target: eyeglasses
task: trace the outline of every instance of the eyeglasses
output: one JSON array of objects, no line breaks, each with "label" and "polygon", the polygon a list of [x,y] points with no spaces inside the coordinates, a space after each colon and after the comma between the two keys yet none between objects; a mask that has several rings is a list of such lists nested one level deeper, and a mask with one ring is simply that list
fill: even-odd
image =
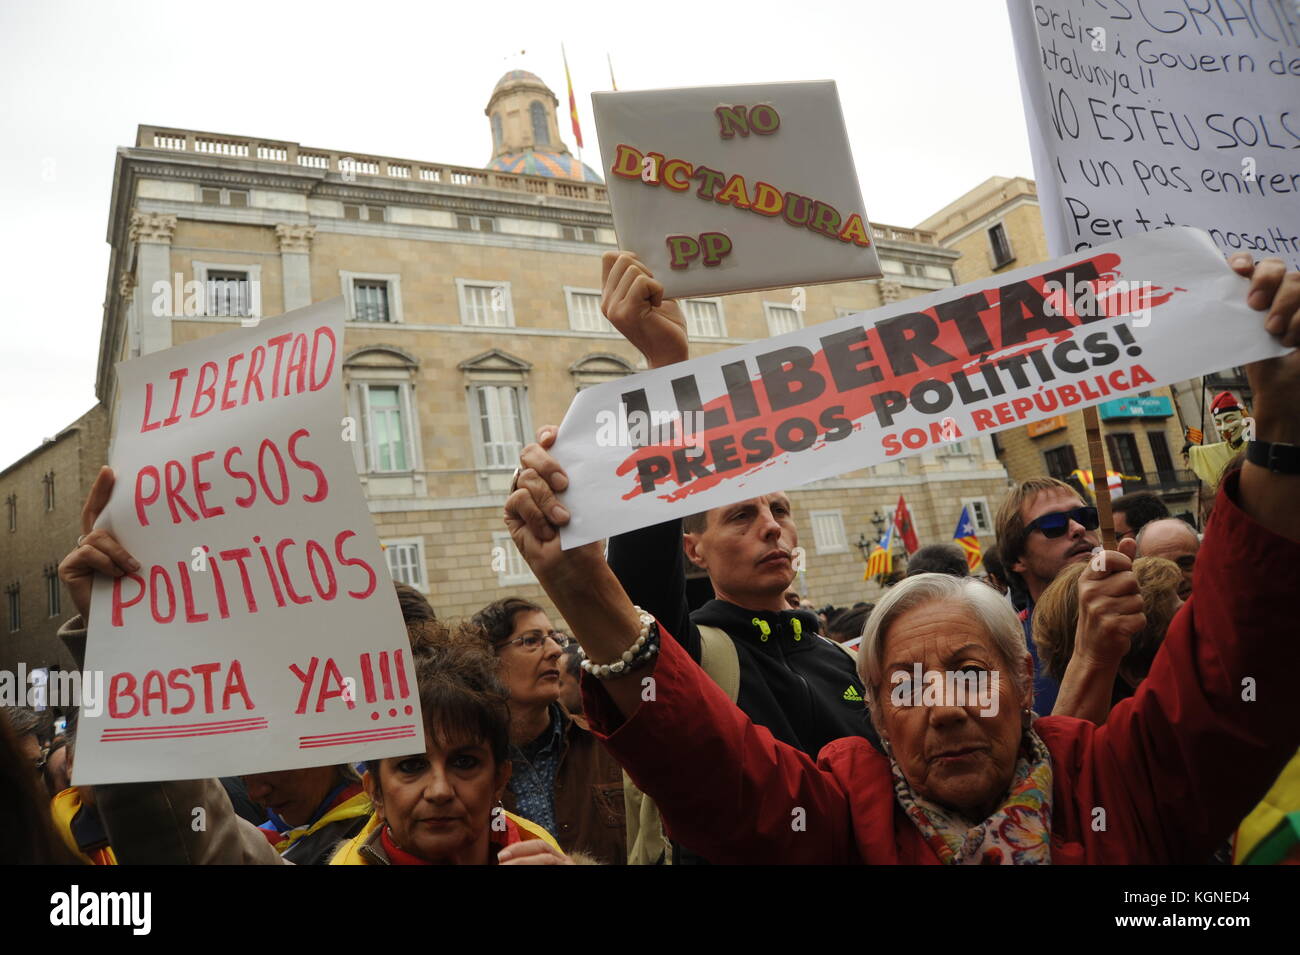
[{"label": "eyeglasses", "polygon": [[1040,531],[1044,537],[1051,539],[1060,537],[1066,533],[1071,522],[1077,522],[1086,530],[1096,530],[1099,525],[1097,509],[1091,506],[1083,506],[1071,510],[1044,514],[1037,518],[1026,526],[1026,534],[1036,530]]},{"label": "eyeglasses", "polygon": [[497,645],[497,650],[512,645],[518,645],[528,652],[535,652],[541,648],[547,639],[553,640],[562,651],[574,642],[572,638],[564,634],[553,631],[542,633],[534,631],[517,638],[505,641]]}]

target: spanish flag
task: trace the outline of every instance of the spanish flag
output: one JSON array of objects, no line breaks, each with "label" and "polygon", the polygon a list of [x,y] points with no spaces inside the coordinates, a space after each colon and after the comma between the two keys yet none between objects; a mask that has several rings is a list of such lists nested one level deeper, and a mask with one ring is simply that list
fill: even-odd
[{"label": "spanish flag", "polygon": [[583,141],[579,123],[579,119],[573,87],[567,62],[567,56],[562,43],[562,55],[564,62],[573,132],[579,149],[583,148]]},{"label": "spanish flag", "polygon": [[962,549],[965,555],[970,572],[973,573],[982,561],[982,554],[981,547],[975,532],[975,528],[969,516],[967,507],[963,507],[954,536],[954,540]]}]

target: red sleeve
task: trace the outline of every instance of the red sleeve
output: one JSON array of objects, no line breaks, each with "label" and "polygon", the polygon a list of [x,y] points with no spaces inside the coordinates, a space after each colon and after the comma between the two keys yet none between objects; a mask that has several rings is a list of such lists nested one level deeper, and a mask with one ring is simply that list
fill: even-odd
[{"label": "red sleeve", "polygon": [[716,864],[841,863],[857,860],[848,800],[837,779],[801,751],[775,740],[768,730],[753,723],[667,633],[662,633],[662,647],[653,672],[653,700],[643,692],[643,701],[631,718],[625,721],[597,679],[583,675],[584,709],[595,733],[642,791],[657,803],[669,836]]},{"label": "red sleeve", "polygon": [[1278,536],[1246,515],[1235,503],[1239,473],[1225,478],[1198,553],[1191,597],[1172,622],[1148,676],[1133,697],[1116,705],[1092,739],[1093,790],[1102,801],[1132,815],[1153,862],[1202,863],[1259,801],[1300,744],[1300,634],[1295,601],[1300,592],[1300,544]]}]

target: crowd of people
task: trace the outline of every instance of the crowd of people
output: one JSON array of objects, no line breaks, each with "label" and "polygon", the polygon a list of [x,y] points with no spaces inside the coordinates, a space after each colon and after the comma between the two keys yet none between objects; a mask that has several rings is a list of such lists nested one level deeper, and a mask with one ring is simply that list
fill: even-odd
[{"label": "crowd of people", "polygon": [[[1279,818],[1300,809],[1300,701],[1288,686],[1300,655],[1287,608],[1300,579],[1300,476],[1245,462],[1226,468],[1203,537],[1148,493],[1114,501],[1117,550],[1101,550],[1098,512],[1078,487],[1045,476],[1017,482],[1001,504],[982,576],[972,578],[963,552],[947,544],[920,549],[876,603],[819,610],[793,587],[799,532],[788,494],[770,493],[565,551],[558,543],[570,481],[551,451],[558,429],[547,425],[522,452],[503,520],[567,629],[535,601],[497,594],[467,621],[442,621],[421,593],[398,584],[425,725],[423,749],[401,757],[217,779],[70,787],[76,720],[57,739],[42,715],[14,709],[2,723],[0,850],[7,860],[101,864],[204,863],[379,865],[841,863],[1035,864],[1248,861],[1267,843],[1271,860],[1300,861],[1296,848],[1268,843]],[[686,321],[635,255],[605,256],[602,312],[656,369],[687,359]],[[94,574],[121,575],[132,559],[109,532],[92,528],[114,485],[105,469],[87,500],[82,538],[59,569],[79,613],[62,631],[70,647],[82,647]],[[1300,353],[1250,365],[1258,440],[1300,444]],[[1250,280],[1250,301],[1282,344],[1300,344],[1300,274],[1244,257],[1231,265]],[[693,608],[687,590],[688,563],[707,572],[715,597]],[[190,825],[200,807],[207,825]]]}]

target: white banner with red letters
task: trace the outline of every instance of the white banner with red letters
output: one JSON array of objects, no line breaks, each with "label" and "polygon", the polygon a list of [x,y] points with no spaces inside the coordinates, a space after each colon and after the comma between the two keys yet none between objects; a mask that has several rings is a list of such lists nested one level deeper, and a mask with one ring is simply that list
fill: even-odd
[{"label": "white banner with red letters", "polygon": [[82,712],[74,771],[76,784],[182,779],[301,768],[423,751],[423,729],[406,631],[347,443],[358,429],[341,417],[343,308],[339,299],[119,364],[115,436],[109,459],[117,484],[97,526],[110,530],[142,565],[138,573],[95,579],[85,672],[103,674],[104,701]]},{"label": "white banner with red letters", "polygon": [[1173,227],[1033,266],[607,383],[579,392],[564,419],[552,451],[582,494],[563,499],[573,518],[560,537],[566,549],[633,529],[881,463],[1227,367],[1286,353],[1263,329],[1263,315],[1246,307],[1247,280],[1232,272],[1206,232]]}]

